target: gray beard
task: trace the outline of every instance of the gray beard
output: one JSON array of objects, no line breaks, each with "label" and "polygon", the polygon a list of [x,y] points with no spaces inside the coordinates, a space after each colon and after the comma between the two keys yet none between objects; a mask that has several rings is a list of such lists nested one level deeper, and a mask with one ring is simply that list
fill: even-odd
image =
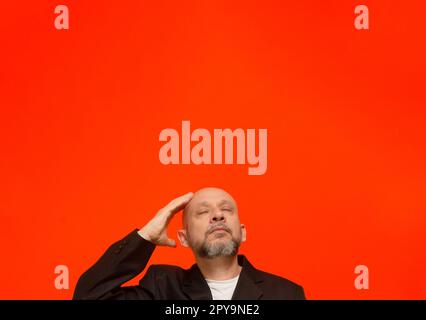
[{"label": "gray beard", "polygon": [[216,242],[212,243],[204,242],[201,247],[196,250],[198,256],[211,259],[216,257],[223,256],[235,256],[238,252],[240,244],[236,239],[232,238],[231,240],[224,242],[226,243],[220,242]]}]

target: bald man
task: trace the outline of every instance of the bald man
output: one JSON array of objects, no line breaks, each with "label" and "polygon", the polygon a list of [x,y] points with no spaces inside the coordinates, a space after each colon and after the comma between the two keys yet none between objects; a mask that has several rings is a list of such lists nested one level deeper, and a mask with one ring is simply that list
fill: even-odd
[{"label": "bald man", "polygon": [[[280,300],[296,300],[305,299],[304,291],[301,286],[287,279],[258,270],[252,266],[244,255],[237,255],[240,244],[246,240],[246,227],[240,223],[236,202],[230,194],[219,188],[204,188],[194,193],[190,192],[173,200],[163,208],[140,230],[135,230],[119,241],[112,245],[98,261],[80,277],[74,292],[74,299],[145,299],[202,300],[255,300],[259,299]],[[177,266],[165,265],[151,265],[137,286],[121,286],[144,270],[156,246],[176,247],[176,242],[168,237],[167,227],[174,216],[183,209],[182,229],[178,231],[178,238],[182,246],[190,248],[193,252],[196,262],[188,271]]]}]

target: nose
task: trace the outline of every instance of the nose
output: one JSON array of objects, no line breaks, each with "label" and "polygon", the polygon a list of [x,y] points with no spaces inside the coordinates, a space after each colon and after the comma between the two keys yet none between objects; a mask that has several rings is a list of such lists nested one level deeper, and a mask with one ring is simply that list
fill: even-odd
[{"label": "nose", "polygon": [[225,217],[222,211],[223,210],[214,210],[213,213],[211,220],[212,223],[216,223],[223,222],[221,223],[225,222]]}]

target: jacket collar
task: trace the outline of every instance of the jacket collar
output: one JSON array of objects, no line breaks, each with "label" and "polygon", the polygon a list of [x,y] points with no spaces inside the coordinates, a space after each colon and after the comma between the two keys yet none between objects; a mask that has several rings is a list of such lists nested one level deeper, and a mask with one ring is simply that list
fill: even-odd
[{"label": "jacket collar", "polygon": [[[242,268],[232,299],[233,300],[257,300],[264,294],[257,284],[264,281],[262,275],[257,269],[255,269],[244,255],[238,255],[238,263]],[[198,266],[195,263],[190,269],[185,271],[183,282],[183,291],[189,296],[191,300],[212,300],[211,291]]]}]

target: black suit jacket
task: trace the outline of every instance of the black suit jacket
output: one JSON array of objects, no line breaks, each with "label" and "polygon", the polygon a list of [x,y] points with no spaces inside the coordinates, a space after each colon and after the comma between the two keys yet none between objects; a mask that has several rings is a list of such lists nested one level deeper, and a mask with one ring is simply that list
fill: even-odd
[{"label": "black suit jacket", "polygon": [[[154,244],[144,239],[138,234],[136,229],[121,240],[113,244],[95,264],[80,277],[75,289],[73,299],[151,299],[192,300],[212,300],[211,291],[196,263],[188,270],[173,265],[151,265],[144,276],[140,281],[138,286],[120,286],[136,276],[144,270],[155,248]],[[305,299],[304,291],[302,287],[284,278],[255,269],[243,255],[238,255],[238,262],[242,268],[233,296],[231,300],[282,299]]]}]

